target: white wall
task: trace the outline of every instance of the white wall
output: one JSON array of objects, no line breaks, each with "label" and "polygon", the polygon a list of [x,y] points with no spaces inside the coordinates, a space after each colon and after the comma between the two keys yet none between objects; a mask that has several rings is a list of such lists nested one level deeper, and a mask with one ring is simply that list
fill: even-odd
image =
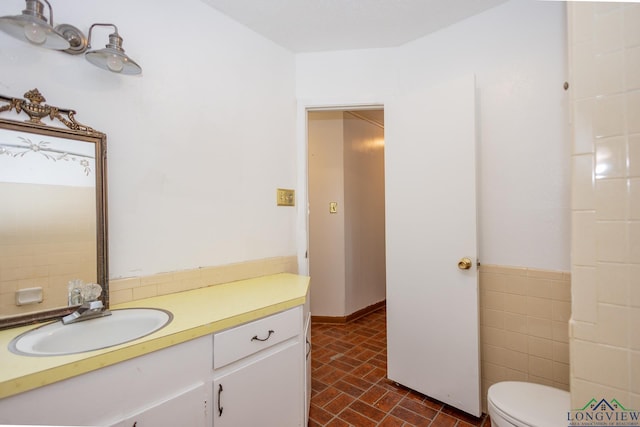
[{"label": "white wall", "polygon": [[[163,3],[161,8],[152,0],[102,2],[99,0],[54,3],[56,23],[70,23],[86,31],[93,21],[117,23],[127,52],[144,67],[142,77],[118,76],[93,67],[80,57],[35,48],[6,37],[0,37],[0,94],[18,96],[37,86],[51,104],[78,110],[78,120],[107,133],[109,153],[110,276],[114,278],[141,275],[297,253],[302,257],[306,248],[305,209],[276,208],[274,199],[275,187],[298,188],[298,201],[306,199],[305,183],[295,179],[305,177],[301,109],[310,104],[382,103],[399,90],[471,72],[477,73],[480,104],[481,257],[485,263],[569,270],[569,233],[565,96],[561,89],[565,76],[564,5],[557,2],[515,0],[400,48],[293,55],[220,14],[199,0]],[[0,15],[18,14],[24,7],[23,0],[6,0],[0,3]],[[102,47],[110,30],[98,28],[94,34],[93,47]]]},{"label": "white wall", "polygon": [[[345,315],[346,286],[345,267],[345,212],[343,152],[344,130],[343,115],[342,111],[324,111],[322,112],[310,112],[308,125],[309,135],[309,266],[309,274],[313,279],[311,283],[311,311],[314,315],[339,317]],[[335,201],[338,205],[337,213],[329,214],[328,201]]]},{"label": "white wall", "polygon": [[351,314],[384,300],[386,296],[385,231],[384,129],[374,124],[356,117],[348,113],[344,113],[344,161],[345,223],[346,303],[345,314]]},{"label": "white wall", "polygon": [[[569,163],[567,97],[561,86],[566,79],[565,7],[563,3],[528,0],[513,0],[500,6],[433,34],[394,49],[333,52],[302,54],[296,56],[296,92],[300,100],[299,110],[306,106],[384,103],[400,91],[409,91],[419,85],[431,85],[475,72],[478,90],[479,138],[479,226],[480,258],[483,263],[569,271]],[[298,132],[299,147],[305,145]]]},{"label": "white wall", "polygon": [[[120,76],[98,69],[81,58],[33,47],[5,36],[0,37],[0,94],[19,97],[36,86],[52,105],[76,109],[78,120],[108,134],[110,278],[129,277],[278,256],[290,256],[296,253],[295,209],[275,207],[276,187],[296,188],[294,55],[227,18],[198,0],[173,2],[110,0],[54,1],[55,23],[69,23],[86,32],[92,22],[113,22],[118,26],[126,52],[144,68],[142,76]],[[0,3],[0,16],[19,14],[24,7],[23,0],[6,0]],[[95,28],[92,45],[99,49],[105,45],[110,29]]]}]

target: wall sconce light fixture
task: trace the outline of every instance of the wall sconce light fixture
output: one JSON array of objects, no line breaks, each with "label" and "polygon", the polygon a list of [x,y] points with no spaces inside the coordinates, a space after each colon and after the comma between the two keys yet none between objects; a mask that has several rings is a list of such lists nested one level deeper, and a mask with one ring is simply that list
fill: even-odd
[{"label": "wall sconce light fixture", "polygon": [[[26,6],[21,15],[0,17],[0,30],[19,40],[28,42],[34,45],[57,50],[74,55],[85,53],[85,58],[91,63],[102,69],[121,74],[139,74],[143,71],[140,66],[125,54],[122,45],[123,40],[114,24],[107,24],[97,23],[90,26],[88,39],[78,28],[68,24],[61,24],[54,27],[52,9],[48,0],[25,0]],[[115,31],[109,35],[109,43],[102,49],[87,51],[91,46],[91,36],[94,26],[104,26],[113,27]],[[43,15],[44,7],[43,2],[49,7],[49,20]]]},{"label": "wall sconce light fixture", "polygon": [[119,35],[117,27],[112,24],[99,24],[97,23],[90,26],[87,48],[91,48],[91,35],[92,31],[95,26],[110,26],[114,28],[115,32],[109,35],[109,43],[102,49],[89,51],[85,53],[85,58],[91,63],[101,68],[114,72],[125,74],[140,74],[142,70],[138,64],[126,55],[122,45],[123,39]]},{"label": "wall sconce light fixture", "polygon": [[48,0],[43,0],[49,8],[49,23],[43,13],[44,7],[40,1],[36,0],[26,0],[26,6],[21,15],[0,17],[0,29],[14,38],[47,48],[52,49],[67,49],[69,46],[69,42],[53,28],[53,13]]}]

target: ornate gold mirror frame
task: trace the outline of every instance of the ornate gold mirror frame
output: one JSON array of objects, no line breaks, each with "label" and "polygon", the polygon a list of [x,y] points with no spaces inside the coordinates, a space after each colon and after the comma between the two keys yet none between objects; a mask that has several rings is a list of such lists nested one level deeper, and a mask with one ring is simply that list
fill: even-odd
[{"label": "ornate gold mirror frame", "polygon": [[[76,121],[74,110],[50,106],[36,88],[24,94],[25,99],[0,96],[0,161],[6,161],[0,164],[0,329],[37,322],[63,316],[73,312],[80,303],[71,296],[77,285],[85,283],[98,283],[103,289],[101,299],[105,307],[109,307],[108,270],[106,151],[106,135]],[[22,121],[5,118],[6,115],[29,116]]]}]

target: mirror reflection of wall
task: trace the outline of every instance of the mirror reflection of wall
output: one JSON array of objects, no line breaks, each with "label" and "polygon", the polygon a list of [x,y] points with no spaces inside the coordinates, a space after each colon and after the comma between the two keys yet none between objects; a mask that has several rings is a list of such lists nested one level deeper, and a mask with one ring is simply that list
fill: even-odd
[{"label": "mirror reflection of wall", "polygon": [[[66,307],[68,303],[68,283],[73,280],[97,282],[96,229],[96,185],[95,144],[87,142],[36,134],[0,129],[0,222],[0,319],[37,310],[43,310]],[[16,305],[16,292],[21,289],[42,287],[43,300],[40,304]]]}]

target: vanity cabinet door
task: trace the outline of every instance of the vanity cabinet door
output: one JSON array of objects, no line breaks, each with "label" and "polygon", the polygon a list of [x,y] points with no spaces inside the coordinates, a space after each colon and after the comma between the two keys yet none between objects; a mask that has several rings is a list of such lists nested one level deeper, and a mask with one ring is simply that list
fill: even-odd
[{"label": "vanity cabinet door", "polygon": [[213,393],[213,411],[212,415],[214,427],[234,427],[249,426],[272,427],[292,427],[306,425],[303,421],[305,412],[304,389],[304,346],[302,306],[293,308],[237,327],[214,334]]},{"label": "vanity cabinet door", "polygon": [[110,427],[144,427],[175,426],[206,427],[206,387],[204,383],[201,383],[164,401],[143,409],[138,413],[126,419],[110,425]]},{"label": "vanity cabinet door", "polygon": [[[0,400],[0,424],[19,425],[44,425],[123,426],[132,427],[137,420],[136,427],[152,426],[157,427],[198,426],[211,425],[211,390],[210,386],[212,349],[211,336],[205,336],[183,343],[153,352],[81,375]],[[178,421],[173,423],[175,413]]]},{"label": "vanity cabinet door", "polygon": [[297,340],[274,352],[267,352],[247,363],[241,362],[228,366],[223,373],[214,375],[213,388],[213,427],[259,426],[264,427],[290,427],[306,425],[302,421],[303,416],[302,367],[300,341]]}]

